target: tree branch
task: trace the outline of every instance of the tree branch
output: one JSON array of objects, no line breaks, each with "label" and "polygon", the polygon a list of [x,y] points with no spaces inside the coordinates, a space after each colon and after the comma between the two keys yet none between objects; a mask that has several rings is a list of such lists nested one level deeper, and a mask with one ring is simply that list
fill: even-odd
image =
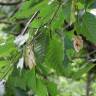
[{"label": "tree branch", "polygon": [[20,0],[16,2],[10,2],[12,3],[6,2],[7,3],[3,2],[0,2],[0,5],[3,6],[11,6],[20,4],[22,1],[23,0]]},{"label": "tree branch", "polygon": [[91,71],[92,70],[90,70],[87,75],[86,88],[86,96],[91,96],[90,92],[91,90],[91,84],[94,76]]},{"label": "tree branch", "polygon": [[6,16],[2,16],[1,15],[0,20],[8,18]]},{"label": "tree branch", "polygon": [[27,23],[25,27],[21,33],[21,35],[24,35],[29,25],[37,16],[40,12],[41,11],[36,11]]},{"label": "tree branch", "polygon": [[12,22],[5,21],[1,20],[0,23],[3,24],[12,25]]}]

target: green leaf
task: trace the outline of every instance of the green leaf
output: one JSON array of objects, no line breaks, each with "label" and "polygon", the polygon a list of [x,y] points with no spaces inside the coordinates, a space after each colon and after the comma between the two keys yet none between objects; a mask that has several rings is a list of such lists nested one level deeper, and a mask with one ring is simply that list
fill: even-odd
[{"label": "green leaf", "polygon": [[[28,18],[29,17],[32,16],[33,13],[36,11],[37,11],[37,6],[40,7],[39,5],[41,5],[42,6],[42,2],[45,2],[44,0],[35,0],[33,1],[33,0],[29,0],[23,3],[21,7],[17,13],[15,14],[15,16],[13,17],[15,19],[15,18],[20,19],[20,18]],[[47,1],[47,0],[46,0]],[[36,6],[36,7],[35,7]],[[36,9],[35,9],[36,8]]]},{"label": "green leaf", "polygon": [[15,96],[27,96],[27,92],[26,91],[19,88],[14,88]]},{"label": "green leaf", "polygon": [[39,20],[40,19],[35,19],[30,25],[31,28],[39,28],[41,24],[41,19]]},{"label": "green leaf", "polygon": [[45,57],[45,53],[46,53],[49,42],[49,30],[43,29],[42,29],[41,33],[36,40],[36,43],[34,49],[36,57],[36,60],[37,64],[42,64],[44,61]]},{"label": "green leaf", "polygon": [[96,17],[93,15],[89,13],[86,13],[83,17],[83,23],[81,24],[79,24],[78,31],[82,34],[89,40],[95,44],[96,42],[96,29],[95,31],[96,25]]},{"label": "green leaf", "polygon": [[15,68],[14,69],[12,73],[9,77],[7,82],[9,83],[7,85],[10,90],[13,90],[15,86],[15,89],[17,87],[23,90],[26,90],[26,80],[24,79],[24,75],[19,73],[21,72]]},{"label": "green leaf", "polygon": [[9,43],[11,42],[8,43],[4,45],[1,45],[0,48],[0,57],[3,57],[10,56],[11,52],[15,51],[16,49],[16,48],[13,43]]},{"label": "green leaf", "polygon": [[11,63],[9,61],[5,60],[0,60],[0,69],[2,69],[4,67],[9,65]]},{"label": "green leaf", "polygon": [[64,19],[68,20],[69,22],[70,18],[71,12],[72,1],[68,2],[68,3],[63,5],[62,7],[63,9]]},{"label": "green leaf", "polygon": [[57,96],[57,85],[56,84],[52,82],[48,82],[48,83],[47,87],[49,92],[51,96]]},{"label": "green leaf", "polygon": [[47,51],[45,60],[44,64],[48,65],[50,68],[51,69],[52,68],[56,70],[58,74],[59,73],[62,73],[63,69],[63,65],[64,53],[63,44],[60,39],[59,37],[55,36],[50,40],[50,42],[48,47],[48,51]]},{"label": "green leaf", "polygon": [[80,79],[82,75],[86,73],[96,65],[92,64],[88,64],[90,63],[86,64],[85,62],[85,66],[84,66],[77,71],[78,72],[73,73],[73,76],[71,76],[75,79]]},{"label": "green leaf", "polygon": [[51,25],[54,30],[57,29],[58,29],[62,28],[64,24],[62,23],[64,23],[65,15],[62,8],[61,6],[56,15],[56,17],[55,15],[53,22],[52,20],[52,25]]},{"label": "green leaf", "polygon": [[80,2],[78,2],[77,5],[79,10],[84,8],[84,4]]},{"label": "green leaf", "polygon": [[27,86],[30,90],[31,88],[33,92],[36,92],[36,81],[35,68],[31,69],[33,70],[27,70],[25,73],[24,78],[26,81]]},{"label": "green leaf", "polygon": [[36,81],[37,85],[37,87],[36,85],[37,89],[36,92],[37,96],[48,96],[47,88],[46,87],[40,79],[37,79],[37,83]]},{"label": "green leaf", "polygon": [[[26,10],[23,9],[24,7],[21,8],[22,10],[20,10],[15,15],[15,17],[20,19],[20,18],[28,18],[29,17],[32,16],[33,13],[36,12],[37,10],[40,10],[40,14],[39,15],[40,17],[49,18],[52,13],[54,11],[54,9],[56,7],[56,4],[53,3],[54,4],[48,5],[48,0],[42,0],[41,2],[38,3],[35,6],[32,6],[28,8],[27,6]],[[24,6],[26,6],[26,2]],[[30,2],[29,3],[30,3]],[[30,4],[29,5],[30,5]]]}]

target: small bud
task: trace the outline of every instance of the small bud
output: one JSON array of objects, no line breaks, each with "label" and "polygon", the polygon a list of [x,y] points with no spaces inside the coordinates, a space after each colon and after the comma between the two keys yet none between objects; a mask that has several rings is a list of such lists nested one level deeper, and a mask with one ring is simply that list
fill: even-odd
[{"label": "small bud", "polygon": [[24,57],[21,57],[19,60],[19,61],[17,65],[17,69],[21,68],[20,69],[22,70],[24,66]]},{"label": "small bud", "polygon": [[83,41],[81,36],[75,36],[73,39],[73,43],[75,51],[78,52],[83,48]]}]

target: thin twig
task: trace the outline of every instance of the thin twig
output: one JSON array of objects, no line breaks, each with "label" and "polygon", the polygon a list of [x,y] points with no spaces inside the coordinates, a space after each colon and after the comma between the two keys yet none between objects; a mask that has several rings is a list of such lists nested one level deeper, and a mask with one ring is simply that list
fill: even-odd
[{"label": "thin twig", "polygon": [[93,51],[88,54],[88,55],[92,55],[92,54],[96,53],[96,50],[93,50]]},{"label": "thin twig", "polygon": [[91,84],[90,79],[90,74],[88,72],[87,76],[86,87],[86,96],[90,96],[90,82]]},{"label": "thin twig", "polygon": [[57,7],[57,8],[52,17],[49,23],[50,25],[56,16],[60,8],[61,4],[60,3]]},{"label": "thin twig", "polygon": [[12,3],[6,2],[7,3],[3,2],[0,2],[0,5],[5,6],[11,6],[20,4],[22,1],[22,0],[15,2],[10,2]]},{"label": "thin twig", "polygon": [[[57,8],[54,13],[51,19],[51,20],[44,24],[40,26],[39,25],[39,29],[38,27],[37,29],[34,36],[33,37],[32,41],[34,42],[34,40],[36,40],[41,34],[41,32],[39,32],[40,29],[45,26],[51,25],[52,22],[56,16],[62,4],[59,4],[57,7]],[[63,6],[65,4],[64,2]]]},{"label": "thin twig", "polygon": [[87,75],[86,88],[86,96],[90,96],[91,94],[90,95],[91,88],[91,84],[94,76],[91,71],[92,70],[90,70]]},{"label": "thin twig", "polygon": [[5,78],[10,71],[13,66],[12,64],[8,67],[8,71],[7,69],[6,71],[2,77],[1,76],[0,80],[6,79]]},{"label": "thin twig", "polygon": [[12,25],[12,22],[4,21],[0,21],[0,23],[5,24]]},{"label": "thin twig", "polygon": [[[43,27],[49,25],[50,25],[56,16],[60,8],[61,4],[60,3],[57,7],[57,8],[52,17],[51,20],[46,23],[42,25],[37,29],[35,33],[36,33],[34,36],[32,41],[33,41],[37,38],[38,38],[41,33],[38,31]],[[39,32],[39,33],[38,34],[38,32]]]},{"label": "thin twig", "polygon": [[6,16],[2,16],[1,18],[0,16],[0,20],[8,18]]},{"label": "thin twig", "polygon": [[37,11],[37,13],[36,11],[27,23],[25,27],[21,33],[21,35],[24,35],[29,25],[37,16],[40,12],[41,11]]},{"label": "thin twig", "polygon": [[82,56],[78,57],[74,57],[70,58],[73,60],[74,59],[80,59],[78,58],[86,59],[88,56],[89,54],[89,56],[96,53],[96,50],[95,50],[91,52],[86,55],[86,54]]}]

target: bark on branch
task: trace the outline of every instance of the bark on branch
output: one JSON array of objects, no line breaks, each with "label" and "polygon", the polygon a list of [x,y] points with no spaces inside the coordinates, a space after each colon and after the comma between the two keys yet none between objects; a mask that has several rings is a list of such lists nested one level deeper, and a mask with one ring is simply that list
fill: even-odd
[{"label": "bark on branch", "polygon": [[9,2],[11,3],[7,2],[0,2],[0,5],[3,6],[12,6],[20,4],[22,1],[23,0],[20,0],[16,2]]}]

